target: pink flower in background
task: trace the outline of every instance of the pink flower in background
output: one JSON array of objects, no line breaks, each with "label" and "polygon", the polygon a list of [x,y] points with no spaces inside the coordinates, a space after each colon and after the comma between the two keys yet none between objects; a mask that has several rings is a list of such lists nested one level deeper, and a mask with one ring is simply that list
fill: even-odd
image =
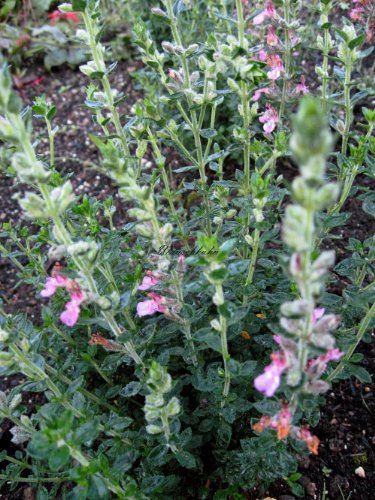
[{"label": "pink flower in background", "polygon": [[260,50],[258,54],[258,58],[261,62],[265,62],[267,59],[267,52],[262,49],[263,50]]},{"label": "pink flower in background", "polygon": [[333,348],[335,349],[330,349],[328,352],[323,355],[319,356],[318,359],[320,362],[325,364],[329,362],[330,361],[339,361],[344,354],[344,353],[339,350],[338,348]]},{"label": "pink flower in background", "polygon": [[259,88],[254,92],[254,96],[251,99],[251,101],[257,101],[261,98],[262,94],[269,94],[270,91],[269,88]]},{"label": "pink flower in background", "polygon": [[162,296],[151,291],[147,296],[151,299],[147,300],[137,303],[137,313],[140,317],[149,315],[153,315],[154,313],[159,312],[164,313],[167,309],[165,305],[166,299]]},{"label": "pink flower in background", "polygon": [[272,363],[264,368],[264,373],[255,378],[254,383],[255,388],[260,392],[264,393],[267,397],[271,397],[275,393],[279,386],[281,381],[281,373],[285,370],[287,365],[284,354],[281,352],[276,352],[271,354]]},{"label": "pink flower in background", "polygon": [[266,5],[266,9],[265,9],[258,14],[258,15],[254,17],[253,22],[254,25],[258,25],[262,24],[265,20],[267,18],[275,18],[276,16],[276,11],[273,5],[272,1],[267,1]]},{"label": "pink flower in background", "polygon": [[276,34],[274,27],[270,27],[268,30],[267,36],[266,41],[267,39],[267,45],[270,46],[275,46],[279,45],[279,39]]},{"label": "pink flower in background", "polygon": [[305,83],[305,78],[303,74],[300,79],[300,83],[296,86],[294,93],[298,95],[299,94],[305,95],[306,94],[309,92],[309,88],[307,87]]},{"label": "pink flower in background", "polygon": [[79,18],[78,13],[74,12],[61,12],[57,10],[56,10],[49,14],[48,15],[48,16],[51,22],[51,24],[56,24],[57,21],[70,21],[76,24],[79,22]]},{"label": "pink flower in background", "polygon": [[315,324],[318,320],[322,318],[325,312],[325,308],[315,308],[312,314],[312,322]]},{"label": "pink flower in background", "polygon": [[259,121],[264,124],[263,126],[263,130],[268,134],[270,134],[275,128],[279,120],[278,111],[269,104],[267,104],[266,107],[266,111],[260,116]]},{"label": "pink flower in background", "polygon": [[296,437],[299,439],[305,441],[309,449],[313,454],[317,455],[318,453],[319,439],[311,434],[307,426],[305,426],[298,429]]},{"label": "pink flower in background", "polygon": [[289,409],[288,404],[283,404],[278,416],[277,423],[277,436],[279,440],[285,439],[289,434],[291,427],[292,414],[291,413]]},{"label": "pink flower in background", "polygon": [[177,271],[182,273],[186,272],[186,262],[185,264],[186,259],[185,255],[181,254],[178,258],[177,267]]},{"label": "pink flower in background", "polygon": [[267,58],[267,64],[271,69],[267,74],[268,78],[271,80],[277,80],[285,70],[284,69],[283,62],[279,55],[275,54],[270,54]]},{"label": "pink flower in background", "polygon": [[350,12],[350,17],[354,22],[362,21],[363,8],[361,7],[354,7]]},{"label": "pink flower in background", "polygon": [[71,327],[75,325],[79,317],[80,311],[80,307],[81,303],[85,300],[85,296],[83,292],[79,290],[70,294],[72,300],[65,304],[65,310],[60,316],[60,320],[67,326]]},{"label": "pink flower in background", "polygon": [[78,283],[64,275],[56,273],[56,269],[61,269],[57,264],[52,272],[52,277],[48,277],[46,281],[45,287],[41,292],[41,297],[48,298],[52,296],[56,293],[58,286],[66,289],[70,296],[70,301],[66,303],[64,312],[60,316],[60,320],[66,325],[70,327],[74,326],[78,319],[80,312],[80,304],[86,299],[86,295],[79,287]]},{"label": "pink flower in background", "polygon": [[160,279],[159,280],[160,276],[159,274],[152,271],[147,271],[146,274],[143,279],[141,284],[139,285],[138,290],[147,290],[151,288],[155,285],[159,283]]}]

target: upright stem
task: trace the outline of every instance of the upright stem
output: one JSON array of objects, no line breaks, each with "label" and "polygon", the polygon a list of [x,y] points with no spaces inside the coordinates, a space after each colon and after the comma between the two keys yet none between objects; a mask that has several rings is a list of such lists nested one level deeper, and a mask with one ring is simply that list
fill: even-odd
[{"label": "upright stem", "polygon": [[255,229],[253,239],[253,245],[250,263],[248,273],[247,279],[245,284],[248,286],[252,284],[256,263],[258,253],[260,237],[260,233],[259,229]]},{"label": "upright stem", "polygon": [[96,66],[99,71],[105,73],[101,79],[104,91],[106,95],[108,108],[109,108],[116,131],[119,138],[125,155],[129,157],[130,156],[130,152],[125,133],[121,124],[119,115],[115,105],[111,88],[106,71],[106,67],[101,46],[96,40],[96,36],[91,16],[86,11],[83,12],[83,17],[89,37],[89,46]]},{"label": "upright stem", "polygon": [[328,77],[328,67],[329,45],[329,29],[325,27],[324,32],[324,42],[323,65],[323,71],[322,92],[323,110],[326,114],[327,108],[327,99]]},{"label": "upright stem", "polygon": [[350,360],[358,345],[361,341],[368,328],[370,322],[375,315],[375,303],[373,303],[365,316],[362,320],[356,336],[354,342],[350,346],[348,350],[345,355],[335,369],[331,372],[327,378],[327,381],[330,382],[336,378],[345,366]]},{"label": "upright stem", "polygon": [[[227,330],[227,324],[226,319],[223,315],[219,314],[220,331],[221,341],[221,347],[223,360],[224,370],[224,383],[222,395],[222,400],[221,405],[222,409],[225,406],[227,398],[229,394],[230,387],[231,377],[229,366],[230,355],[228,351]],[[219,285],[215,285],[216,293],[217,297],[223,297],[223,289],[221,284],[217,284]]]},{"label": "upright stem", "polygon": [[241,48],[244,48],[244,36],[245,24],[244,20],[243,9],[242,0],[236,0],[237,21],[238,35],[239,44]]},{"label": "upright stem", "polygon": [[350,63],[346,63],[345,68],[344,94],[345,104],[345,127],[343,135],[342,144],[341,155],[346,156],[348,140],[349,138],[350,127],[352,122],[352,112],[350,96],[351,82],[351,74],[352,68]]},{"label": "upright stem", "polygon": [[302,256],[302,281],[300,289],[302,298],[308,303],[308,307],[305,318],[305,322],[303,334],[300,338],[298,344],[298,355],[300,371],[303,374],[307,360],[307,346],[308,340],[311,334],[312,326],[312,317],[314,309],[314,298],[311,286],[311,256],[314,249],[314,239],[315,233],[314,218],[315,212],[314,210],[313,193],[310,189],[309,199],[306,208],[307,212],[306,231],[307,247]]},{"label": "upright stem", "polygon": [[[203,193],[203,197],[206,215],[207,228],[205,228],[207,235],[212,236],[212,229],[210,217],[210,210],[205,171],[205,167],[203,149],[200,134],[200,127],[195,109],[191,110],[191,120],[189,120],[194,139],[195,146],[197,150],[197,161]],[[178,30],[177,21],[174,15],[172,1],[170,0],[166,0],[166,4],[168,15],[171,21],[171,29],[174,41],[177,45],[182,46],[182,41]],[[191,89],[190,75],[188,63],[185,53],[182,53],[180,57],[181,62],[184,74],[184,85],[186,89]],[[187,97],[189,108],[192,108],[193,103],[190,97]],[[201,118],[203,122],[203,115]]]},{"label": "upright stem", "polygon": [[158,165],[161,171],[162,177],[164,183],[166,195],[173,217],[177,224],[182,237],[184,237],[184,230],[179,217],[176,210],[173,200],[173,194],[171,190],[167,173],[165,169],[165,162],[155,137],[150,128],[151,127],[147,127],[147,132],[157,160],[158,160]]},{"label": "upright stem", "polygon": [[285,108],[286,103],[286,99],[288,87],[288,82],[290,78],[291,56],[291,49],[289,36],[290,14],[290,0],[283,0],[283,8],[285,25],[284,38],[285,60],[285,69],[283,81],[282,94],[279,112],[279,127],[281,127]]},{"label": "upright stem", "polygon": [[51,169],[54,165],[55,160],[54,159],[54,135],[52,131],[52,129],[51,122],[47,119],[46,118],[46,123],[49,141],[50,157],[50,167]]}]

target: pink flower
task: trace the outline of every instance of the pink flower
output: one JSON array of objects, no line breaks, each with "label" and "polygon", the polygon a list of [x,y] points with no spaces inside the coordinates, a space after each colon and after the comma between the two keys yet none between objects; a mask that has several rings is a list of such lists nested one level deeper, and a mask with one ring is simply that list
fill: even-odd
[{"label": "pink flower", "polygon": [[61,321],[68,326],[74,326],[78,319],[80,311],[80,305],[86,298],[84,293],[75,281],[61,274],[56,274],[54,268],[52,277],[48,277],[46,283],[45,287],[41,292],[41,296],[47,298],[52,296],[55,294],[58,287],[64,287],[68,292],[71,299],[65,306],[65,311],[60,316]]},{"label": "pink flower", "polygon": [[312,314],[312,322],[315,324],[318,320],[322,318],[325,312],[325,308],[315,308]]},{"label": "pink flower", "polygon": [[182,254],[178,257],[177,270],[177,271],[182,273],[186,272],[186,265],[185,260],[186,262],[186,257]]},{"label": "pink flower", "polygon": [[159,274],[152,271],[147,271],[145,276],[144,277],[142,282],[140,286],[139,284],[138,290],[147,290],[151,288],[155,285],[160,282],[159,278],[160,276]]},{"label": "pink flower", "polygon": [[257,101],[261,98],[262,94],[269,94],[270,92],[269,88],[260,88],[256,90],[253,97],[252,96],[251,101]]},{"label": "pink flower", "polygon": [[271,354],[272,363],[264,368],[264,373],[255,378],[254,383],[255,388],[260,392],[264,393],[267,397],[271,397],[275,393],[279,386],[281,381],[281,373],[285,370],[286,366],[286,361],[284,356],[282,352],[276,352]]},{"label": "pink flower", "polygon": [[267,18],[275,18],[276,16],[276,11],[273,5],[272,1],[268,1],[266,5],[266,9],[265,9],[258,14],[258,15],[254,17],[253,22],[254,25],[258,25],[262,24],[265,20]]},{"label": "pink flower", "polygon": [[350,13],[350,17],[353,21],[358,22],[362,21],[363,7],[357,7],[353,9],[352,9]]},{"label": "pink flower", "polygon": [[51,24],[55,24],[58,21],[71,21],[76,24],[79,22],[79,18],[77,13],[75,12],[61,12],[57,10],[56,10],[49,14],[48,15],[48,16],[51,22]]},{"label": "pink flower", "polygon": [[330,361],[339,361],[344,354],[344,353],[339,350],[338,348],[333,348],[335,349],[331,349],[326,353],[318,357],[319,362],[326,364]]},{"label": "pink flower", "polygon": [[283,338],[279,335],[273,335],[273,340],[278,344],[280,344],[282,339]]},{"label": "pink flower", "polygon": [[270,104],[266,104],[266,111],[260,116],[259,121],[264,124],[263,126],[263,130],[268,134],[270,134],[275,128],[279,120],[277,109],[273,108]]},{"label": "pink flower", "polygon": [[281,75],[281,73],[285,71],[284,68],[282,60],[277,54],[270,54],[267,58],[267,64],[271,69],[267,74],[268,78],[271,80],[277,80]]},{"label": "pink flower", "polygon": [[306,94],[309,92],[309,88],[307,87],[305,83],[305,78],[303,74],[300,79],[300,83],[296,86],[294,93],[298,95],[299,94],[305,95]]},{"label": "pink flower", "polygon": [[60,274],[55,275],[47,278],[46,282],[45,287],[41,292],[41,296],[47,298],[52,296],[55,294],[58,287],[62,287],[67,288],[72,287],[74,282],[69,278],[65,276]]},{"label": "pink flower", "polygon": [[260,50],[258,54],[258,58],[261,62],[265,62],[267,59],[267,52],[262,49],[263,50]]},{"label": "pink flower", "polygon": [[161,312],[162,313],[166,311],[166,307],[165,305],[166,299],[162,296],[153,292],[146,295],[152,300],[147,300],[137,303],[137,313],[140,317],[144,316],[151,315],[157,312]]},{"label": "pink flower", "polygon": [[71,327],[75,325],[79,317],[80,309],[79,305],[74,301],[69,301],[65,306],[65,310],[60,316],[60,320],[67,326]]},{"label": "pink flower", "polygon": [[283,404],[278,416],[277,423],[277,436],[279,440],[285,439],[289,434],[291,426],[291,423],[292,415],[289,409],[288,404]]},{"label": "pink flower", "polygon": [[276,34],[274,27],[270,27],[268,30],[267,37],[267,45],[272,46],[276,46],[279,44],[279,40]]},{"label": "pink flower", "polygon": [[319,440],[317,437],[312,435],[309,430],[307,426],[305,426],[298,429],[296,437],[299,439],[305,441],[309,449],[312,453],[316,455],[318,454]]}]

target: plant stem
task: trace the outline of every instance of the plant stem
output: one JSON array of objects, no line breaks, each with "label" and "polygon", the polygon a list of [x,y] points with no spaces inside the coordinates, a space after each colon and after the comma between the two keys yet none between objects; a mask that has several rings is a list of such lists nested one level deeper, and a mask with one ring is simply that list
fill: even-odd
[{"label": "plant stem", "polygon": [[[221,405],[222,409],[225,406],[228,395],[229,395],[231,378],[229,366],[230,355],[228,351],[227,330],[227,324],[226,319],[223,315],[219,314],[220,331],[221,341],[221,348],[223,360],[224,370],[224,384],[223,388]],[[217,297],[224,297],[223,289],[221,284],[216,284],[215,287]]]},{"label": "plant stem", "polygon": [[55,160],[54,157],[54,135],[52,131],[52,128],[51,123],[47,118],[45,119],[46,123],[49,141],[50,157],[50,168],[54,167]]},{"label": "plant stem", "polygon": [[323,64],[323,73],[322,90],[323,112],[326,113],[327,111],[327,100],[328,78],[328,68],[329,46],[329,29],[325,27],[324,32],[324,41]]},{"label": "plant stem", "polygon": [[42,482],[49,483],[58,482],[69,481],[69,476],[55,477],[35,477],[37,478],[31,477],[8,477],[8,476],[4,474],[0,474],[0,480],[7,480],[9,483],[14,482],[36,483]]},{"label": "plant stem", "polygon": [[92,19],[87,10],[83,12],[83,17],[89,38],[89,45],[97,70],[104,73],[101,79],[104,91],[106,95],[108,108],[111,114],[114,125],[118,136],[121,142],[124,153],[126,156],[130,157],[130,152],[125,133],[121,124],[119,115],[115,105],[111,88],[107,74],[102,47],[96,40],[96,36]]},{"label": "plant stem", "polygon": [[282,94],[279,112],[279,128],[281,127],[285,108],[286,103],[286,99],[288,87],[288,82],[290,78],[291,56],[291,49],[289,36],[290,14],[290,0],[283,0],[283,7],[285,27],[284,34],[285,63],[285,70],[283,80]]},{"label": "plant stem", "polygon": [[260,233],[259,229],[255,229],[253,239],[253,245],[250,263],[246,282],[246,286],[250,286],[252,284],[256,263],[258,253],[260,238]]},{"label": "plant stem", "polygon": [[375,303],[373,303],[365,316],[362,320],[359,327],[358,332],[353,343],[350,346],[348,350],[345,355],[335,369],[331,372],[327,378],[327,381],[330,382],[336,378],[345,366],[350,360],[358,345],[361,341],[368,328],[370,322],[375,315]]},{"label": "plant stem", "polygon": [[[210,210],[205,171],[205,167],[202,143],[200,135],[200,128],[196,112],[194,108],[191,112],[191,119],[189,122],[194,139],[196,150],[197,148],[197,161],[203,193],[203,197],[206,215],[207,226],[205,230],[209,237],[212,235],[212,230],[210,216]],[[181,38],[178,29],[177,20],[173,12],[172,0],[166,0],[167,12],[171,22],[170,24],[174,42],[181,47],[183,46]],[[185,88],[191,90],[190,73],[187,58],[184,52],[180,55],[180,59],[184,74],[184,84]],[[187,96],[189,108],[193,107],[193,103],[191,98]],[[200,118],[203,122],[204,115]]]},{"label": "plant stem", "polygon": [[352,122],[352,111],[350,95],[351,85],[351,74],[352,68],[350,63],[346,63],[345,68],[344,94],[345,108],[345,126],[343,135],[342,140],[342,144],[341,155],[346,156],[348,140],[349,138],[350,127]]},{"label": "plant stem", "polygon": [[243,9],[242,0],[236,0],[237,21],[238,35],[239,44],[241,48],[244,48],[244,36],[245,24],[244,20]]},{"label": "plant stem", "polygon": [[165,161],[156,140],[156,138],[149,127],[147,127],[147,132],[152,146],[157,160],[157,164],[160,168],[165,188],[166,193],[166,197],[168,201],[173,217],[177,224],[182,237],[183,239],[185,235],[183,227],[174,205],[173,198],[173,194],[170,188],[169,180],[165,168]]}]

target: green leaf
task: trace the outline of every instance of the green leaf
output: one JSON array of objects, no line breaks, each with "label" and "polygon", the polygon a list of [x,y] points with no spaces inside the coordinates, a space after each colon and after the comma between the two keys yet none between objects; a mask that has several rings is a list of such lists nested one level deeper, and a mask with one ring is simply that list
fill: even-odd
[{"label": "green leaf", "polygon": [[62,447],[58,448],[55,449],[50,452],[48,460],[49,467],[53,470],[57,470],[61,468],[66,464],[70,457],[70,453],[69,449],[67,445],[63,445]]},{"label": "green leaf", "polygon": [[140,392],[142,386],[140,382],[134,381],[132,381],[123,388],[119,393],[121,396],[126,397],[130,397],[134,396]]},{"label": "green leaf", "polygon": [[349,372],[361,382],[364,383],[370,383],[372,382],[372,378],[368,371],[364,368],[361,366],[351,364],[348,365]]},{"label": "green leaf", "polygon": [[49,71],[52,67],[59,66],[65,63],[67,60],[68,53],[66,49],[57,49],[51,52],[50,52],[46,55],[44,59],[44,64]]},{"label": "green leaf", "polygon": [[208,129],[203,129],[200,131],[200,135],[204,138],[208,139],[213,138],[217,136],[217,133],[215,129],[211,128],[206,128]]},{"label": "green leaf", "polygon": [[361,45],[362,45],[366,38],[366,34],[361,34],[361,35],[353,39],[348,43],[348,47],[352,50],[355,48],[360,46]]},{"label": "green leaf", "polygon": [[196,460],[194,456],[190,453],[185,451],[180,451],[175,454],[175,457],[180,464],[182,466],[188,469],[192,469],[196,467]]},{"label": "green leaf", "polygon": [[365,212],[373,217],[375,217],[375,193],[372,193],[365,197],[365,198],[362,204],[362,208],[364,211]]},{"label": "green leaf", "polygon": [[80,12],[81,12],[85,11],[87,4],[87,0],[73,0],[72,3],[72,7],[73,11]]}]

